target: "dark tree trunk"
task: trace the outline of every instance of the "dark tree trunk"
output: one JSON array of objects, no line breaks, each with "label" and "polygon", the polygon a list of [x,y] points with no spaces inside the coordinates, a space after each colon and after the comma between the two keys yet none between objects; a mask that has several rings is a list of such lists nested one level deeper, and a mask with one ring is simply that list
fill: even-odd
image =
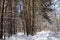
[{"label": "dark tree trunk", "polygon": [[35,25],[34,21],[35,23],[35,18],[34,7],[34,0],[32,0],[32,26],[31,35],[35,34],[34,33],[34,23]]},{"label": "dark tree trunk", "polygon": [[2,32],[0,34],[0,38],[3,38],[3,19],[4,7],[5,0],[3,0],[2,10],[1,19],[1,28],[0,32]]}]

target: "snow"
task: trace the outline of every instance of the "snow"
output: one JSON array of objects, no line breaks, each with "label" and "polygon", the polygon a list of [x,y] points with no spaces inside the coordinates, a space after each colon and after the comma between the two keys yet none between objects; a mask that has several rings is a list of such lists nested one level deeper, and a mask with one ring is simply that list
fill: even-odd
[{"label": "snow", "polygon": [[[12,35],[10,38],[6,37],[6,40],[60,40],[60,32],[54,33],[56,32],[48,31],[40,31],[42,32],[37,32],[34,36],[28,35],[29,36],[25,35],[23,35],[25,34],[21,32],[16,34],[17,35]],[[55,35],[54,36],[54,34],[55,34]]]}]

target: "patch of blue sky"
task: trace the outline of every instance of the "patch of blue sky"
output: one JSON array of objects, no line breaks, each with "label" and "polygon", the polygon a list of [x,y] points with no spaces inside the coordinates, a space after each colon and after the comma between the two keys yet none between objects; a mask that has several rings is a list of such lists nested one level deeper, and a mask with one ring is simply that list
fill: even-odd
[{"label": "patch of blue sky", "polygon": [[23,5],[22,1],[19,1],[17,7],[18,12],[20,15],[20,13],[23,9]]},{"label": "patch of blue sky", "polygon": [[53,0],[53,5],[51,5],[51,8],[55,11],[59,11],[60,9],[60,1],[58,0]]},{"label": "patch of blue sky", "polygon": [[53,5],[51,5],[51,7],[57,15],[58,19],[59,18],[60,12],[60,0],[55,0],[51,3],[53,3]]}]

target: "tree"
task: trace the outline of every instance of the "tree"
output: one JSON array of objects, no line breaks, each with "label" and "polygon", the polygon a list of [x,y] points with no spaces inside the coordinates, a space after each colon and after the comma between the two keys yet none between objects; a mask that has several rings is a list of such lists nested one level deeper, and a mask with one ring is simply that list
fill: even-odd
[{"label": "tree", "polygon": [[39,7],[38,11],[39,9],[39,14],[42,15],[43,18],[48,20],[48,22],[51,22],[49,17],[46,12],[52,11],[53,10],[49,7],[53,4],[52,3],[51,4],[52,0],[38,0],[39,4],[39,5],[38,9]]},{"label": "tree", "polygon": [[2,6],[1,19],[1,25],[0,30],[1,28],[0,32],[1,30],[1,37],[0,35],[1,38],[6,35],[11,36],[11,35],[16,33],[16,28],[17,26],[16,25],[17,21],[16,23],[17,17],[17,13],[16,9],[17,3],[16,5],[17,1],[15,0],[11,1],[13,0],[2,0],[3,4],[2,2],[3,5]]},{"label": "tree", "polygon": [[8,24],[7,25],[9,30],[8,31],[8,36],[11,36],[12,34],[16,34],[17,30],[17,24],[16,26],[17,22],[17,18],[18,16],[16,8],[17,4],[17,0],[6,0],[8,1],[7,4],[7,13],[9,14],[5,14],[8,16],[5,16],[9,18],[7,18],[7,22]]},{"label": "tree", "polygon": [[[49,0],[24,0],[23,3],[23,8],[24,6],[23,12],[25,12],[21,14],[23,14],[23,18],[21,19],[25,20],[22,22],[25,23],[25,26],[22,27],[26,27],[26,31],[27,35],[31,34],[32,36],[34,33],[34,26],[35,28],[34,24],[35,26],[35,22],[34,19],[35,21],[35,16],[36,10],[40,12],[39,13],[44,19],[49,20],[47,21],[51,23],[51,19],[49,17],[46,12],[48,11],[52,11],[52,9],[48,7],[51,5],[51,0],[47,1]],[[35,6],[36,2],[38,2],[38,6],[40,7],[36,7],[39,9],[35,9],[36,4]]]},{"label": "tree", "polygon": [[0,38],[4,37],[3,36],[3,19],[4,7],[5,0],[3,0],[2,10],[1,14],[2,12],[1,17],[1,29]]}]

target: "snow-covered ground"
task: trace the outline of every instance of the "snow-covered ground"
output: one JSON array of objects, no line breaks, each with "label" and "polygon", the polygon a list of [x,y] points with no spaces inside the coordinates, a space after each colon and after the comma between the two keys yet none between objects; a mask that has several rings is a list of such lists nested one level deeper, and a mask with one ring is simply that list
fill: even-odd
[{"label": "snow-covered ground", "polygon": [[[32,36],[30,35],[28,36],[24,35],[24,33],[20,32],[22,33],[17,33],[16,35],[12,35],[10,38],[6,37],[6,40],[60,40],[60,32],[55,33],[51,31],[40,31],[42,32],[37,32],[36,35]],[[54,34],[55,34],[55,35],[54,36]]]}]

